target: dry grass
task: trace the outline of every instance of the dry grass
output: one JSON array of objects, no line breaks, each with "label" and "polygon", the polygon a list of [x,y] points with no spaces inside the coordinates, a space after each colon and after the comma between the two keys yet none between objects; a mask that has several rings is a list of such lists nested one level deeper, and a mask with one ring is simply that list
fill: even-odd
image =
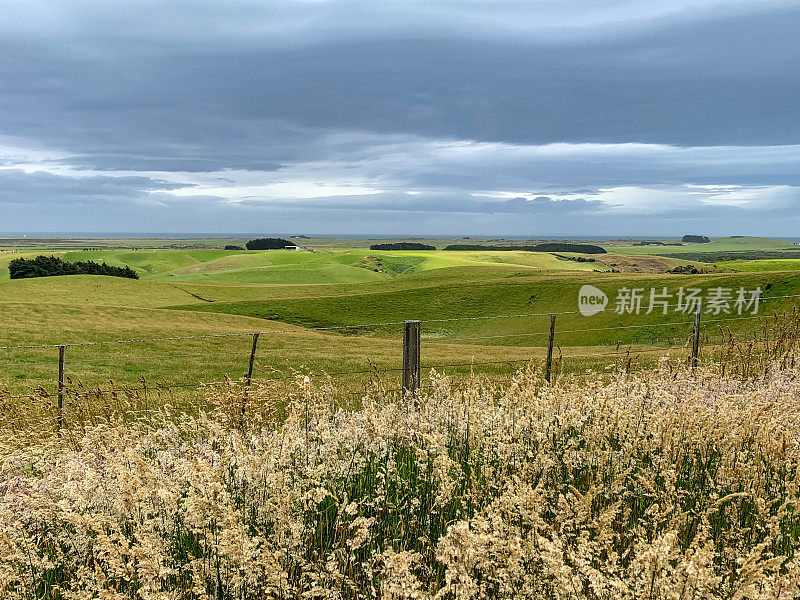
[{"label": "dry grass", "polygon": [[748,378],[715,368],[692,374],[667,364],[649,373],[564,380],[549,389],[532,371],[522,370],[503,387],[478,377],[457,381],[439,375],[418,400],[397,398],[375,386],[354,409],[344,410],[334,402],[335,390],[300,376],[290,390],[262,384],[245,397],[238,385],[223,385],[208,390],[209,410],[193,416],[154,408],[144,417],[123,423],[110,416],[97,425],[67,431],[60,437],[33,432],[3,433],[0,469],[0,595],[4,598],[204,598],[213,599],[290,598],[797,598],[800,593],[800,566],[795,555],[800,545],[800,373],[785,361]]}]

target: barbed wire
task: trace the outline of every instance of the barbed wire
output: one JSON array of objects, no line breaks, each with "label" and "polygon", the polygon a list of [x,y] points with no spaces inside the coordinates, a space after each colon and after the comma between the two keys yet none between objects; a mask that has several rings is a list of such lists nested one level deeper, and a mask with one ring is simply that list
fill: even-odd
[{"label": "barbed wire", "polygon": [[320,327],[289,329],[242,332],[219,334],[205,334],[190,336],[179,336],[129,339],[121,340],[110,340],[87,342],[80,342],[53,344],[19,345],[0,346],[0,350],[17,349],[56,348],[61,346],[70,347],[77,347],[154,342],[159,341],[173,341],[209,339],[252,336],[256,334],[262,335],[279,334],[289,334],[306,332],[339,330],[404,325],[404,321],[391,322],[355,325],[351,325]]},{"label": "barbed wire", "polygon": [[706,319],[701,321],[701,326],[708,323],[721,322],[725,322],[747,320],[759,319],[768,320],[771,315],[753,315],[755,316],[741,317],[734,317],[718,319]]},{"label": "barbed wire", "polygon": [[0,361],[0,366],[13,366],[36,365],[52,365],[56,364],[51,358],[50,360],[34,361],[26,361],[8,362],[4,362]]},{"label": "barbed wire", "polygon": [[[199,390],[214,386],[235,384],[247,388],[242,379],[231,379],[227,377],[223,380],[214,380],[207,382],[183,383],[168,384],[156,382],[135,387],[127,387],[123,385],[107,388],[83,388],[87,391],[78,391],[82,388],[65,388],[67,398],[86,398],[101,395],[116,393],[124,395],[141,392],[158,392],[179,389],[194,389]],[[619,357],[623,356],[634,357],[640,354],[658,352],[669,352],[686,348],[686,344],[652,348],[634,348],[630,346],[611,351],[579,354],[563,354],[559,348],[560,359],[608,357]],[[437,364],[420,366],[422,370],[486,366],[503,364],[511,366],[523,363],[531,363],[541,359],[530,358],[523,359]],[[367,370],[342,371],[329,373],[322,371],[315,375],[321,377],[328,377],[352,375],[374,375],[382,373],[398,373],[405,370],[401,368],[379,368],[373,367]],[[298,372],[280,377],[254,378],[254,382],[278,381],[293,379],[304,376],[315,376],[314,372],[306,373]],[[7,398],[26,398],[37,396],[36,390],[25,394],[14,394],[4,391],[1,395]],[[402,392],[404,388],[395,388],[383,391],[390,392]],[[349,392],[348,396],[354,397],[362,392]],[[419,389],[425,389],[426,385],[421,385]]]},{"label": "barbed wire", "polygon": [[[678,325],[692,325],[693,321],[679,321],[677,322],[656,323],[633,325],[624,325],[604,327],[588,328],[565,330],[556,330],[558,335],[573,333],[583,333],[589,331],[597,331],[644,328]],[[450,338],[439,340],[430,340],[445,342],[468,341],[480,339],[510,338],[513,337],[538,336],[545,336],[549,335],[549,331],[542,331],[540,332],[531,332],[515,334],[508,334],[485,336],[476,336],[457,338]]]},{"label": "barbed wire", "polygon": [[578,358],[595,357],[618,356],[636,355],[642,353],[659,352],[677,350],[686,348],[686,345],[681,345],[679,346],[671,346],[665,347],[637,349],[629,348],[623,351],[623,350],[611,352],[582,354],[567,354],[563,355],[563,358]]},{"label": "barbed wire", "polygon": [[[174,352],[158,350],[152,354],[166,359],[189,358],[209,358],[213,356],[215,358],[223,358],[217,355],[223,352],[213,354],[209,352],[195,353],[190,353]],[[98,366],[112,366],[108,364],[114,359],[113,355],[104,354],[88,358],[79,358],[69,357],[70,364],[79,363],[88,363]],[[283,348],[259,348],[258,353],[268,353],[294,351],[319,350],[319,346],[307,347],[292,347]],[[18,364],[53,364],[53,360],[45,360],[43,361],[31,361],[27,363],[6,363],[0,360],[0,366]],[[145,359],[149,356],[141,356]],[[126,362],[135,362],[129,360]]]},{"label": "barbed wire", "polygon": [[[288,329],[225,333],[219,334],[205,334],[189,336],[178,336],[128,339],[120,340],[106,340],[87,342],[69,342],[49,344],[11,345],[0,346],[0,350],[24,349],[57,348],[61,346],[71,347],[101,346],[106,345],[144,343],[149,342],[211,339],[259,335],[292,334],[310,332],[338,331],[352,329],[364,329],[404,325],[407,321],[392,321],[388,322]],[[495,315],[468,317],[455,317],[440,319],[418,319],[422,323],[435,323],[539,317],[580,314],[580,311],[563,311],[559,312],[533,313],[525,313],[506,315]],[[604,328],[585,328],[577,330],[565,330],[558,333],[577,333],[585,331],[595,331],[681,324],[676,322],[666,324],[645,324],[633,326],[616,326]],[[765,297],[759,297],[759,301],[773,300],[791,298],[800,298],[800,294]],[[672,307],[682,308],[686,305],[679,304],[659,304],[660,308],[666,309]],[[766,318],[760,315],[748,316],[740,319]],[[741,320],[732,317],[720,320]]]}]

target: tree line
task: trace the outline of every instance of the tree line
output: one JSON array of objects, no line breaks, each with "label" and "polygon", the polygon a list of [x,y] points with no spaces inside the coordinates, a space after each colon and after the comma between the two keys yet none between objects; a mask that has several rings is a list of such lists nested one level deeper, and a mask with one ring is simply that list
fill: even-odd
[{"label": "tree line", "polygon": [[605,254],[606,250],[600,246],[589,244],[577,244],[556,242],[554,243],[545,243],[533,245],[520,245],[514,246],[467,244],[455,244],[449,245],[444,248],[445,251],[519,251],[542,252],[572,252],[586,254]]},{"label": "tree line", "polygon": [[405,242],[401,242],[397,243],[388,243],[374,244],[370,246],[370,250],[378,250],[382,251],[391,250],[436,250],[436,246],[419,243]]},{"label": "tree line", "polygon": [[92,261],[67,262],[58,257],[41,255],[31,259],[19,258],[9,261],[9,273],[11,279],[72,275],[82,274],[111,276],[135,279],[139,278],[138,274],[128,266],[122,267],[111,266],[105,263],[100,264]]},{"label": "tree line", "polygon": [[295,245],[290,241],[280,238],[259,238],[248,241],[245,246],[247,250],[260,250],[283,249],[289,246]]}]

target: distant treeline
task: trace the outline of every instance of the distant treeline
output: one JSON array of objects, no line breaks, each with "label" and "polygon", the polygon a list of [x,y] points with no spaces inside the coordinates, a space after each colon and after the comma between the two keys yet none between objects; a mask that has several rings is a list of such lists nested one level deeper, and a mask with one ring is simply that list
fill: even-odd
[{"label": "distant treeline", "polygon": [[260,238],[251,240],[246,243],[246,248],[249,250],[260,250],[279,249],[283,249],[287,246],[293,246],[294,244],[290,241],[279,238]]},{"label": "distant treeline", "polygon": [[681,242],[690,243],[710,243],[710,239],[706,236],[702,235],[684,235]]},{"label": "distant treeline", "polygon": [[17,258],[9,262],[9,273],[11,279],[84,274],[109,276],[138,279],[138,274],[129,267],[118,267],[107,265],[105,262],[101,264],[92,261],[80,262],[67,262],[57,257],[40,255],[33,259]]},{"label": "distant treeline", "polygon": [[235,245],[225,245],[224,248],[224,250],[244,250],[245,248],[241,246]]},{"label": "distant treeline", "polygon": [[588,244],[554,243],[544,243],[535,245],[504,246],[469,244],[455,244],[445,247],[444,250],[449,251],[519,251],[542,252],[573,252],[587,254],[605,254],[606,250],[599,246]]},{"label": "distant treeline", "polygon": [[397,243],[390,243],[374,244],[370,246],[370,250],[436,250],[436,246],[419,243],[401,242]]},{"label": "distant treeline", "polygon": [[682,246],[685,244],[678,242],[673,242],[649,241],[639,241],[631,245],[636,246]]}]

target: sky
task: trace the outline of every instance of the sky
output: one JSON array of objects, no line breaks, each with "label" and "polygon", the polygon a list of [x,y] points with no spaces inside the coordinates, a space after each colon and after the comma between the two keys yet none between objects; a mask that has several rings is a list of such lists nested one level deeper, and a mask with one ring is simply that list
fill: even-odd
[{"label": "sky", "polygon": [[638,236],[697,234],[799,236],[800,226],[800,2],[763,0],[234,0],[0,1],[0,194],[0,232],[194,232],[381,235]]}]

